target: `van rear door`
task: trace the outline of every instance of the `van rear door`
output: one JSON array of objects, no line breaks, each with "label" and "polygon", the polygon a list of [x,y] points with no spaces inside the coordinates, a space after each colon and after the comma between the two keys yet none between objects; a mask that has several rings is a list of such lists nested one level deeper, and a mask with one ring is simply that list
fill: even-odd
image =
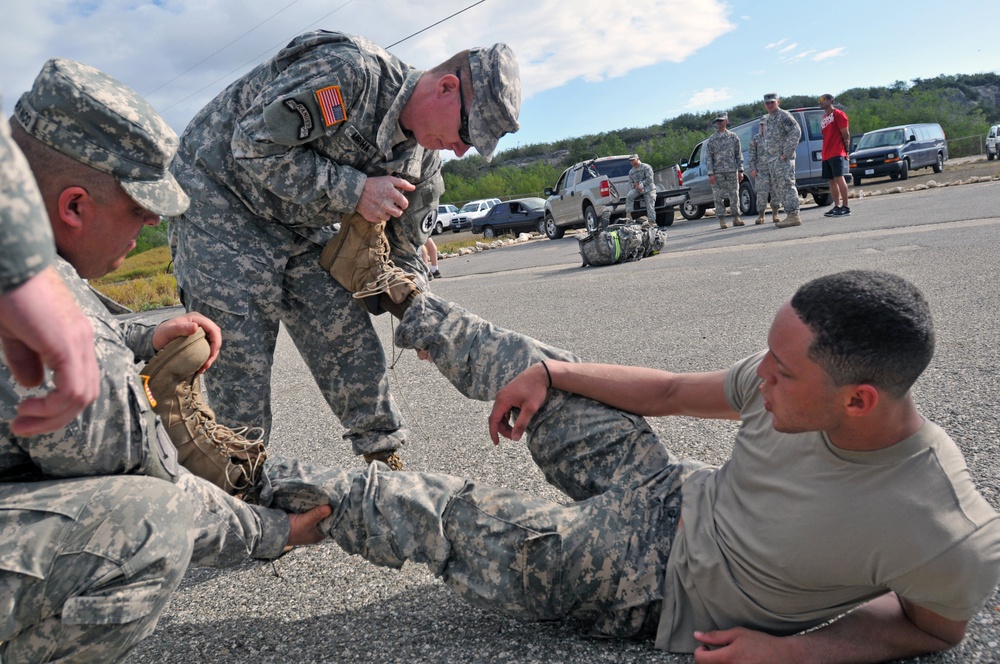
[{"label": "van rear door", "polygon": [[802,133],[796,153],[796,180],[802,180],[809,178],[822,178],[822,135],[821,122],[824,112],[820,109],[812,109],[793,114],[798,120],[802,129]]}]

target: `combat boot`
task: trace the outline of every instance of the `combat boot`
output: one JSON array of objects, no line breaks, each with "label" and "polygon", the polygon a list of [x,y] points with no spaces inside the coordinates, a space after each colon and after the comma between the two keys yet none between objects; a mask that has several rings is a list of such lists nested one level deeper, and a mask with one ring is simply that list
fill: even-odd
[{"label": "combat boot", "polygon": [[776,227],[783,228],[801,225],[800,215],[798,211],[788,213],[788,214],[784,220],[782,220],[776,223]]},{"label": "combat boot", "polygon": [[725,217],[723,216],[719,216],[718,219],[719,219],[720,229],[724,229],[728,228],[725,222]]},{"label": "combat boot", "polygon": [[377,314],[387,311],[400,318],[414,295],[420,292],[414,277],[396,266],[389,257],[390,247],[384,232],[386,222],[372,224],[360,215],[355,213],[343,221],[337,235],[327,243],[321,255],[320,264],[339,283],[357,299],[365,300],[370,313]]},{"label": "combat boot", "polygon": [[766,208],[762,208],[756,220],[755,221],[755,225],[762,225],[765,220]]},{"label": "combat boot", "polygon": [[161,421],[178,452],[178,461],[192,473],[209,481],[233,495],[242,496],[256,485],[262,471],[266,453],[260,428],[233,430],[216,422],[215,414],[203,399],[198,371],[212,353],[203,329],[199,329],[194,335],[173,339],[146,364],[141,373],[151,405]]},{"label": "combat boot", "polygon": [[772,223],[778,223],[779,219],[779,212],[780,206],[772,204],[771,207],[773,220],[772,218]]},{"label": "combat boot", "polygon": [[738,214],[734,214],[733,219],[733,226],[742,226],[746,225],[744,223]]},{"label": "combat boot", "polygon": [[400,471],[404,470],[403,460],[396,450],[392,450],[379,452],[363,454],[363,457],[366,464],[370,464],[375,461],[380,461],[388,466],[392,471]]}]

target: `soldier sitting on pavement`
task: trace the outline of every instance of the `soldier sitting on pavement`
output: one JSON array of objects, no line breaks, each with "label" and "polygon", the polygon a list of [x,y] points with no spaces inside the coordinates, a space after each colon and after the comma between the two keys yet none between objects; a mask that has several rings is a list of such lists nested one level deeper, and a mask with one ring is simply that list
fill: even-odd
[{"label": "soldier sitting on pavement", "polygon": [[[919,290],[900,276],[855,270],[819,278],[804,285],[779,310],[769,330],[768,348],[721,371],[680,375],[646,368],[583,364],[573,354],[499,328],[428,293],[415,296],[396,331],[396,342],[430,360],[468,398],[495,401],[488,425],[494,442],[527,434],[527,446],[546,479],[575,502],[563,504],[449,475],[394,472],[378,462],[365,470],[325,470],[290,461],[267,461],[273,503],[292,512],[330,503],[334,515],[319,525],[346,551],[387,567],[421,561],[468,602],[528,620],[575,619],[597,636],[653,638],[660,649],[695,653],[696,662],[879,661],[944,650],[962,641],[967,623],[991,596],[1000,576],[1000,516],[975,489],[960,451],[946,432],[920,415],[909,389],[933,357],[934,335],[928,304]],[[720,468],[674,458],[643,417],[673,415],[741,421],[730,460]]]},{"label": "soldier sitting on pavement", "polygon": [[[64,59],[50,60],[16,106],[11,132],[36,176],[58,249],[53,266],[93,326],[101,389],[95,402],[64,427],[46,435],[20,436],[13,428],[14,411],[24,392],[4,364],[0,367],[0,603],[6,610],[0,626],[0,660],[5,662],[64,661],[117,661],[151,632],[189,564],[222,568],[244,562],[247,556],[273,560],[288,546],[320,541],[314,524],[330,513],[328,506],[301,516],[248,504],[177,465],[177,453],[150,402],[134,361],[155,357],[150,382],[177,444],[200,457],[219,455],[232,443],[242,452],[259,445],[218,424],[197,393],[197,372],[210,366],[219,349],[219,329],[201,314],[188,314],[153,327],[139,324],[121,327],[82,280],[108,273],[121,264],[143,227],[184,211],[189,199],[166,170],[177,146],[177,136],[145,101],[119,82],[93,68]],[[236,470],[228,457],[205,461],[218,482],[255,483],[259,477]]]},{"label": "soldier sitting on pavement", "polygon": [[722,113],[715,118],[716,130],[707,141],[705,147],[705,163],[715,202],[716,216],[722,229],[728,228],[725,222],[726,212],[725,200],[729,199],[734,226],[743,226],[739,211],[739,185],[744,178],[742,148],[738,135],[727,129],[728,114]]}]

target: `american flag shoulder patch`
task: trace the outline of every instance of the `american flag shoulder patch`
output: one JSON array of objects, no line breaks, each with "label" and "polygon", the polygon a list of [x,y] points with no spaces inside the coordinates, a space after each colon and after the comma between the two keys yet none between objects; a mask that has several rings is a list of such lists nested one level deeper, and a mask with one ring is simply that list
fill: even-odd
[{"label": "american flag shoulder patch", "polygon": [[330,86],[316,91],[316,95],[326,126],[328,127],[346,120],[347,118],[339,86]]}]

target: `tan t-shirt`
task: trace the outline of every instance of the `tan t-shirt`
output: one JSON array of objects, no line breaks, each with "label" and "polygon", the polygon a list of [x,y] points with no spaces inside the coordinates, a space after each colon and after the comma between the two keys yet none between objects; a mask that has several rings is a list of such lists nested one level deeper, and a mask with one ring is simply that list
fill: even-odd
[{"label": "tan t-shirt", "polygon": [[742,626],[779,635],[793,634],[821,623],[890,590],[951,620],[970,619],[991,595],[1000,578],[1000,517],[976,490],[959,449],[942,429],[929,421],[914,435],[884,450],[854,453],[836,448],[824,433],[784,434],[774,430],[760,394],[756,369],[764,354],[760,353],[736,364],[728,374],[725,388],[728,404],[741,412],[742,420],[731,459],[721,469],[696,471],[683,485],[682,525],[670,553],[656,647],[674,652],[692,652],[698,645],[691,633]]}]

